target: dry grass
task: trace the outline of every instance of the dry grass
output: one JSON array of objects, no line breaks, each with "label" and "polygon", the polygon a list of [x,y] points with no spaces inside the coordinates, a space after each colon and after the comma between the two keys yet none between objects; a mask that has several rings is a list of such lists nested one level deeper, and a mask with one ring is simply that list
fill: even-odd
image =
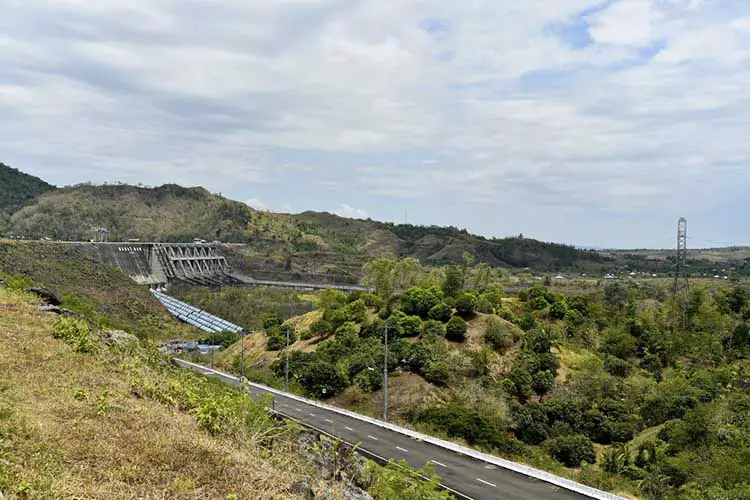
[{"label": "dry grass", "polygon": [[[11,294],[0,287],[0,479],[0,489],[9,498],[191,498],[225,498],[231,494],[250,499],[293,498],[284,490],[301,475],[313,475],[307,466],[290,453],[290,442],[281,443],[275,453],[251,441],[211,436],[204,431],[193,417],[153,400],[139,398],[131,394],[131,382],[134,378],[157,380],[163,376],[132,355],[104,349],[97,355],[75,354],[66,344],[52,338],[53,316],[36,311],[34,298]],[[313,480],[312,484],[321,489],[326,487],[323,482]]]}]

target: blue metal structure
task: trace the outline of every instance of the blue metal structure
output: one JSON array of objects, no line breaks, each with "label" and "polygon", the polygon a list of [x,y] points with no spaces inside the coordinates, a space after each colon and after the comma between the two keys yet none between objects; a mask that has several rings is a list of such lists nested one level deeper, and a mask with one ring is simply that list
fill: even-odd
[{"label": "blue metal structure", "polygon": [[205,312],[200,309],[178,300],[157,290],[151,290],[153,295],[166,307],[168,311],[178,319],[209,333],[230,332],[239,333],[243,331],[242,327]]}]

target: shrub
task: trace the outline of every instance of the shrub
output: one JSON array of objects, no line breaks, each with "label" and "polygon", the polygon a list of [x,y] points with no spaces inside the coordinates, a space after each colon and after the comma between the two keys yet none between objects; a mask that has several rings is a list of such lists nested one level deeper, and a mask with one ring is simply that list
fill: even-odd
[{"label": "shrub", "polygon": [[567,312],[567,305],[564,300],[563,301],[555,302],[550,309],[550,317],[553,319],[560,320],[564,319]]},{"label": "shrub", "polygon": [[464,342],[467,329],[467,325],[465,321],[460,317],[456,316],[451,319],[448,323],[446,327],[446,338],[453,341],[460,342]]},{"label": "shrub", "polygon": [[267,343],[266,348],[270,351],[278,351],[286,347],[286,336],[282,334],[279,328],[274,328],[267,332]]},{"label": "shrub", "polygon": [[541,396],[550,392],[554,388],[555,380],[555,376],[552,372],[544,370],[546,371],[540,371],[536,373],[532,376],[532,380],[531,384],[532,388],[535,392]]},{"label": "shrub", "polygon": [[475,295],[471,293],[467,292],[463,292],[457,297],[455,306],[458,314],[465,318],[469,318],[474,317],[477,303],[477,299]]},{"label": "shrub", "polygon": [[362,391],[367,393],[376,391],[382,388],[384,379],[381,370],[373,369],[364,369],[355,375],[354,382]]},{"label": "shrub", "polygon": [[327,321],[323,319],[319,319],[310,325],[310,331],[313,337],[322,337],[329,336],[333,331],[333,326]]},{"label": "shrub", "polygon": [[451,307],[447,304],[444,301],[432,307],[429,311],[428,314],[429,319],[440,321],[444,323],[449,321],[452,315],[453,311]]},{"label": "shrub", "polygon": [[414,337],[419,335],[421,330],[422,325],[422,321],[419,316],[407,316],[401,321],[401,325],[403,329],[403,335],[406,337]]},{"label": "shrub", "polygon": [[510,347],[513,343],[513,338],[511,334],[500,319],[494,316],[489,318],[486,328],[485,335],[485,342],[495,349],[501,350]]},{"label": "shrub", "polygon": [[400,300],[403,311],[409,315],[415,315],[427,320],[429,311],[435,306],[440,303],[443,297],[442,292],[438,289],[433,288],[427,289],[416,287],[409,289],[401,295]]},{"label": "shrub", "polygon": [[510,454],[517,453],[520,449],[519,443],[508,437],[506,430],[506,423],[495,415],[483,410],[456,402],[452,402],[440,407],[429,408],[419,413],[416,418],[417,421],[426,424],[443,431],[451,437],[457,437],[465,439],[468,443]]},{"label": "shrub", "polygon": [[300,383],[309,396],[320,398],[327,398],[332,397],[338,394],[344,389],[346,384],[344,379],[340,376],[335,367],[331,364],[321,360],[315,360],[302,368],[299,378]]},{"label": "shrub", "polygon": [[82,320],[61,316],[56,321],[53,328],[53,334],[54,338],[60,339],[70,346],[75,352],[84,353],[90,353],[96,351],[99,344],[96,339],[91,333],[88,323]]},{"label": "shrub", "polygon": [[276,313],[267,313],[262,316],[263,329],[268,332],[268,331],[281,326],[283,321],[281,317]]},{"label": "shrub", "polygon": [[545,450],[554,458],[568,467],[579,467],[583,461],[593,464],[596,462],[596,454],[591,441],[586,437],[582,435],[572,435],[570,436],[561,436],[547,441],[544,445]]},{"label": "shrub", "polygon": [[436,385],[446,385],[451,376],[451,369],[447,362],[441,361],[429,361],[425,366],[425,378],[427,381]]},{"label": "shrub", "polygon": [[424,338],[435,337],[441,338],[445,337],[446,333],[446,326],[439,321],[435,320],[429,320],[423,324],[422,329],[422,334]]},{"label": "shrub", "polygon": [[607,372],[611,375],[623,378],[629,377],[632,368],[630,363],[624,360],[614,356],[606,355],[604,359],[604,367]]}]

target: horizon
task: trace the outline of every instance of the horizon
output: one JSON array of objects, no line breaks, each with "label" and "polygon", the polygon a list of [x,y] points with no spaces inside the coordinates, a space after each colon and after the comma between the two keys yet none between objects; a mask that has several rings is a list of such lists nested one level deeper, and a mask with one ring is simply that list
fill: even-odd
[{"label": "horizon", "polygon": [[390,222],[461,227],[481,236],[527,234],[543,241],[585,241],[598,248],[671,247],[678,217],[687,217],[693,246],[750,246],[750,220],[740,215],[750,211],[750,144],[742,131],[750,120],[750,5],[744,0],[695,1],[627,0],[532,0],[516,6],[483,0],[470,3],[315,0],[269,3],[229,0],[218,5],[198,1],[188,6],[142,0],[98,3],[34,0],[6,5],[0,25],[0,109],[6,118],[0,125],[0,147],[8,164],[58,185],[92,182],[199,185],[257,208],[281,212],[321,211]]}]

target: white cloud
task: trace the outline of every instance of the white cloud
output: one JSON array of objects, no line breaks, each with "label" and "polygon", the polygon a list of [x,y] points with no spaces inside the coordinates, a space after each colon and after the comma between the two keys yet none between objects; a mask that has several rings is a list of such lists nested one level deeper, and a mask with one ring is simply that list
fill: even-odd
[{"label": "white cloud", "polygon": [[[435,217],[441,217],[446,195],[457,210],[476,204],[530,212],[553,205],[558,213],[596,209],[597,213],[665,211],[684,202],[708,205],[722,201],[737,184],[733,169],[747,167],[750,145],[744,136],[750,119],[750,7],[745,0],[616,0],[603,6],[600,0],[527,0],[523,2],[411,0],[311,0],[194,2],[9,0],[4,6],[0,34],[0,160],[25,168],[46,169],[56,183],[117,178],[150,184],[177,182],[239,193],[262,181],[306,197],[293,203],[302,209],[328,204],[327,192],[386,195],[432,203]],[[280,206],[284,200],[263,194],[268,207]],[[576,46],[571,39],[589,34],[592,42]],[[341,206],[339,210],[359,216],[356,208]],[[495,218],[486,215],[484,223],[491,227]]]},{"label": "white cloud", "polygon": [[616,44],[632,46],[639,46],[646,45],[653,41],[655,35],[653,25],[658,15],[654,8],[652,0],[617,0],[614,4],[596,15],[590,17],[591,25],[590,33],[595,42],[605,44]]},{"label": "white cloud", "polygon": [[342,217],[351,218],[364,219],[368,218],[367,211],[361,208],[355,208],[346,204],[342,204],[333,211],[334,214]]}]

